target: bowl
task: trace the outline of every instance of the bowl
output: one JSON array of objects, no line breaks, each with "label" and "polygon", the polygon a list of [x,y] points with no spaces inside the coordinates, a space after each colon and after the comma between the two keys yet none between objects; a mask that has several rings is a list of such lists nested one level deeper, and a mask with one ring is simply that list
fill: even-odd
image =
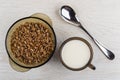
[{"label": "bowl", "polygon": [[30,16],[31,17],[26,17],[18,20],[14,23],[13,24],[9,29],[6,36],[5,43],[6,48],[9,58],[16,64],[22,67],[27,68],[33,68],[41,66],[49,61],[52,56],[54,53],[56,46],[56,36],[54,31],[52,27],[48,22],[43,19],[38,17],[34,17]]}]

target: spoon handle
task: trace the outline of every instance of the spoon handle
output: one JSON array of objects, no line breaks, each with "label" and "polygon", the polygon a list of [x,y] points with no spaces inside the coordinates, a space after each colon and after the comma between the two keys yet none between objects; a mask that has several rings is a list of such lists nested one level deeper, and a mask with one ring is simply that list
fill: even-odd
[{"label": "spoon handle", "polygon": [[116,57],[115,56],[113,53],[114,52],[112,52],[106,48],[99,42],[95,39],[93,37],[80,23],[79,27],[83,29],[82,30],[86,32],[91,38],[98,47],[108,59],[112,60]]}]

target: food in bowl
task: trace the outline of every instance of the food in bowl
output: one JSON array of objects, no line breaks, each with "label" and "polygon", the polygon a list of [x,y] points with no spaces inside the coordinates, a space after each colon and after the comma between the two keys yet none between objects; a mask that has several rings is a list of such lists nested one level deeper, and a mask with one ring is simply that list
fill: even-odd
[{"label": "food in bowl", "polygon": [[54,31],[50,25],[45,21],[42,19],[35,17],[27,17],[22,19],[21,19],[14,23],[10,29],[9,30],[6,37],[6,48],[9,56],[12,61],[21,66],[26,68],[30,68],[37,67],[45,63],[50,59],[54,52],[56,44],[56,40]]}]

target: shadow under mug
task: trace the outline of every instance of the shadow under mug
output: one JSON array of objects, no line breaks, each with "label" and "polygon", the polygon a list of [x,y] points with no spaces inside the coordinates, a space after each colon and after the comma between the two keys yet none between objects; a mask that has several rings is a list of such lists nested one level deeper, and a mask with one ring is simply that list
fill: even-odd
[{"label": "shadow under mug", "polygon": [[[75,71],[79,71],[84,69],[88,67],[92,69],[93,70],[97,69],[96,68],[95,66],[91,64],[91,62],[93,58],[93,50],[89,42],[86,40],[82,38],[78,37],[72,37],[68,39],[63,42],[60,48],[60,60],[65,67],[71,70]],[[65,44],[69,42],[69,41],[73,41],[71,40],[79,40],[85,43],[89,48],[90,52],[90,56],[89,60],[86,65],[85,65],[82,67],[78,68],[74,68],[70,67],[63,61],[62,57],[61,53],[62,55],[62,50]]]}]

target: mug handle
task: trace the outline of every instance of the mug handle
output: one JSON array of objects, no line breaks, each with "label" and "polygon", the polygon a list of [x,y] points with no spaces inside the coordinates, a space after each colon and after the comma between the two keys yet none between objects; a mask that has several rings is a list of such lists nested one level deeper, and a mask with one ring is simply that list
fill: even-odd
[{"label": "mug handle", "polygon": [[94,65],[90,64],[87,66],[93,70],[97,69],[96,68]]}]

